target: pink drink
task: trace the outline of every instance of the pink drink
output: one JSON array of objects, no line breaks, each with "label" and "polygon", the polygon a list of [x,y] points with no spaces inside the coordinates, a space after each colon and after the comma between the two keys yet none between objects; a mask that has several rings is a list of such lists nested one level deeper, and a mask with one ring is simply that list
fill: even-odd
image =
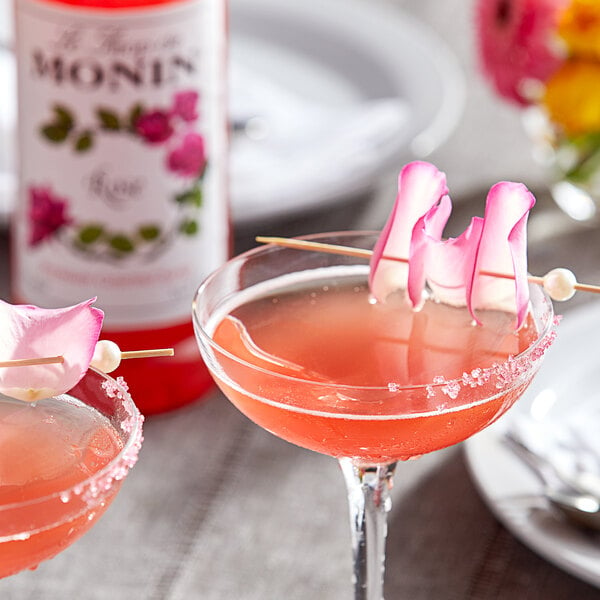
[{"label": "pink drink", "polygon": [[[537,286],[529,285],[529,310],[520,333],[514,333],[515,315],[496,310],[477,311],[484,324],[476,327],[467,310],[428,301],[417,313],[405,305],[403,291],[390,296],[386,304],[371,304],[367,284],[370,268],[365,252],[310,252],[268,244],[236,257],[205,280],[198,290],[193,307],[194,326],[201,352],[212,374],[228,399],[258,425],[297,445],[338,458],[348,488],[353,556],[354,598],[380,600],[383,595],[383,571],[386,522],[395,463],[454,444],[479,431],[505,412],[525,390],[540,366],[543,355],[556,336],[551,302]],[[339,232],[306,237],[308,241],[372,250],[380,235],[372,232]],[[511,305],[509,290],[494,298],[494,306]]]},{"label": "pink drink", "polygon": [[[0,577],[6,577],[27,568],[34,568],[42,561],[56,555],[92,527],[114,498],[128,469],[135,461],[141,438],[141,431],[132,414],[127,416],[120,431],[99,411],[70,396],[66,395],[29,404],[4,397],[0,398]],[[112,420],[122,408],[111,406],[110,393],[99,399],[98,407],[108,408]],[[133,444],[127,440],[133,430],[135,439]],[[85,377],[103,377],[93,373]]]},{"label": "pink drink", "polygon": [[221,387],[238,408],[258,424],[290,442],[336,457],[351,457],[365,463],[379,464],[413,457],[459,442],[488,425],[514,403],[529,383],[536,369],[504,388],[502,382],[507,359],[527,349],[540,336],[532,322],[515,334],[514,315],[496,311],[483,313],[484,326],[475,326],[467,310],[428,301],[419,313],[409,309],[399,295],[385,304],[370,304],[366,285],[359,280],[329,279],[301,289],[278,289],[256,299],[246,294],[243,304],[232,307],[216,328],[212,338],[217,345],[243,361],[233,360],[224,353],[216,357],[220,367],[215,374]]}]

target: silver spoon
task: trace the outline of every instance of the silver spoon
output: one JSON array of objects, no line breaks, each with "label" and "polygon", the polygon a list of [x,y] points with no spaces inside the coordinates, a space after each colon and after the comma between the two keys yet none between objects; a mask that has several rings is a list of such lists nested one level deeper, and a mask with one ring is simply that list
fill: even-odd
[{"label": "silver spoon", "polygon": [[511,431],[507,431],[504,437],[505,441],[511,450],[532,470],[544,485],[544,496],[552,506],[568,520],[580,527],[593,530],[600,531],[600,499],[588,492],[578,481],[576,477],[568,477],[559,471],[550,461],[534,452]]},{"label": "silver spoon", "polygon": [[551,504],[557,509],[571,522],[586,529],[600,531],[600,503],[598,499],[588,494],[580,494],[572,492],[564,492],[560,491],[546,490],[545,494]]}]

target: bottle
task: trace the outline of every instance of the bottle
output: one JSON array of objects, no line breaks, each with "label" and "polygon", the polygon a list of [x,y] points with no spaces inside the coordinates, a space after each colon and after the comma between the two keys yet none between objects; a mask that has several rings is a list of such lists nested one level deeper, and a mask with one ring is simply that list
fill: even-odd
[{"label": "bottle", "polygon": [[229,212],[227,203],[226,44],[226,0],[16,0],[15,8],[19,117],[19,194],[12,225],[12,291],[15,301],[49,307],[70,305],[90,297],[97,297],[96,305],[106,311],[102,337],[115,341],[123,350],[174,347],[175,357],[123,361],[117,373],[124,376],[143,414],[151,414],[175,408],[197,399],[212,383],[197,349],[191,323],[191,303],[195,290],[205,276],[227,259],[230,246]]}]

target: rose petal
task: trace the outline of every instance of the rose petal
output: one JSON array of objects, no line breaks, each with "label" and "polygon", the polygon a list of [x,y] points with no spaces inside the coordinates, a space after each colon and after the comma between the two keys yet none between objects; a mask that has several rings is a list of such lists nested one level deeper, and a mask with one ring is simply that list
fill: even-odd
[{"label": "rose petal", "polygon": [[447,192],[445,174],[429,163],[417,161],[405,166],[400,173],[398,183],[398,194],[391,214],[374,248],[371,263],[369,281],[371,292],[378,301],[384,301],[389,294],[397,289],[406,288],[408,283],[408,266],[396,261],[382,260],[382,255],[408,258],[410,250],[413,229],[420,218],[428,212]]},{"label": "rose petal", "polygon": [[[467,291],[470,287],[475,262],[483,228],[483,219],[474,217],[468,227],[459,237],[442,240],[441,233],[438,229],[431,231],[428,222],[424,218],[422,227],[416,227],[413,237],[413,241],[416,246],[423,248],[424,262],[415,269],[412,259],[415,249],[412,250],[409,274],[409,292],[422,295],[422,291],[426,280],[436,299],[447,304],[457,306],[465,306],[467,302]],[[412,292],[412,280],[418,278],[420,289]]]},{"label": "rose petal", "polygon": [[[484,219],[474,217],[469,226],[458,238],[443,240],[442,233],[451,211],[444,175],[430,164],[418,162],[407,165],[399,176],[399,192],[391,214],[374,248],[369,279],[372,294],[378,301],[384,301],[391,292],[406,287],[409,301],[417,309],[422,302],[424,286],[428,283],[438,300],[451,305],[466,305],[477,321],[475,311],[479,309],[495,309],[517,312],[517,328],[522,325],[527,311],[529,292],[527,277],[526,225],[529,212],[535,203],[534,197],[523,184],[503,182],[492,187],[488,195]],[[475,274],[486,271],[510,275],[510,279]],[[395,256],[408,262],[385,260],[382,256]]]},{"label": "rose petal", "polygon": [[102,325],[103,317],[102,311],[91,306],[95,298],[71,307],[55,309],[46,309],[28,305],[12,305],[0,300],[0,360],[57,356],[63,356],[64,360],[62,364],[39,365],[23,367],[8,367],[0,368],[0,393],[22,400],[30,402],[66,392],[78,382],[88,369]]},{"label": "rose petal", "polygon": [[[517,312],[517,328],[521,326],[526,315],[529,298],[529,291],[527,277],[526,232],[527,217],[535,202],[535,198],[522,183],[502,182],[492,186],[487,197],[483,229],[472,279],[468,292],[468,308],[476,319],[475,310],[489,308],[513,311]],[[475,276],[480,270],[515,275],[515,280],[486,276]]]},{"label": "rose petal", "polygon": [[407,287],[409,299],[413,307],[418,308],[422,301],[423,293],[429,274],[429,267],[432,261],[431,256],[437,244],[441,243],[443,231],[452,210],[450,196],[444,195],[438,204],[434,205],[426,214],[417,221],[412,233],[409,254],[409,263]]}]

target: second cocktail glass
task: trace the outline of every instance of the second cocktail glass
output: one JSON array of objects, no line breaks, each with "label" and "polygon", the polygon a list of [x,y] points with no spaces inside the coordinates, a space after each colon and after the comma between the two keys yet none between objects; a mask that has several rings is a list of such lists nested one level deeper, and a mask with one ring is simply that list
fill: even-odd
[{"label": "second cocktail glass", "polygon": [[[348,489],[353,544],[355,600],[381,600],[383,593],[383,572],[387,513],[391,507],[390,490],[396,463],[458,443],[486,427],[511,407],[529,385],[554,334],[552,305],[539,287],[531,286],[531,304],[526,326],[514,332],[514,315],[497,311],[481,311],[482,325],[475,326],[467,310],[429,301],[418,313],[407,307],[401,294],[382,305],[371,302],[368,287],[369,264],[363,259],[266,245],[236,257],[211,275],[200,287],[194,302],[193,319],[202,355],[219,387],[236,407],[263,428],[288,441],[339,459]],[[349,232],[311,236],[310,240],[371,250],[377,238],[377,233]]]},{"label": "second cocktail glass", "polygon": [[66,394],[31,404],[0,395],[0,446],[2,453],[0,464],[0,579],[24,570],[36,568],[40,562],[53,558],[86,533],[104,513],[117,494],[131,467],[135,464],[142,441],[142,417],[127,390],[122,383],[90,367],[76,386]]}]

